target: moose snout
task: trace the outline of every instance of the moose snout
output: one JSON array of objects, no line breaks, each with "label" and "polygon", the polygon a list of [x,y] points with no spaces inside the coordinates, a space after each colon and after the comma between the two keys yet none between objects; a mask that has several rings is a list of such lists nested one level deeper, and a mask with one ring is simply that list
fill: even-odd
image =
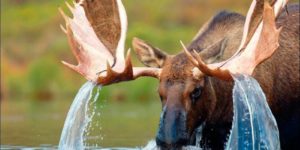
[{"label": "moose snout", "polygon": [[161,115],[158,133],[157,132],[156,142],[158,146],[162,149],[177,149],[182,147],[183,146],[188,144],[188,136],[186,126],[186,113],[181,109],[176,108],[174,109],[170,109],[164,108],[164,109]]}]

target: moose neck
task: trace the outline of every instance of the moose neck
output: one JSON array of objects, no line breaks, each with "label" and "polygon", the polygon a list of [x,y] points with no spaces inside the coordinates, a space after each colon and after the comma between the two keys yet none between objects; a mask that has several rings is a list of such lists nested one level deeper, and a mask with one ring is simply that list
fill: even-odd
[{"label": "moose neck", "polygon": [[215,104],[212,111],[211,112],[212,115],[209,116],[208,121],[209,122],[217,122],[215,123],[222,122],[231,122],[232,120],[233,113],[232,108],[232,96],[233,82],[229,82],[220,80],[216,78],[211,77],[207,77],[206,80],[208,86],[207,87],[206,85],[208,94],[213,95],[215,95],[212,97]]}]

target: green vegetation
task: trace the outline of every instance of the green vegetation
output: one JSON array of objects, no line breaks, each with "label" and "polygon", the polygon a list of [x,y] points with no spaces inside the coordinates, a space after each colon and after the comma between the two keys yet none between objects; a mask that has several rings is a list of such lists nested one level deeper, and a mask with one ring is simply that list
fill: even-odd
[{"label": "green vegetation", "polygon": [[[63,98],[71,100],[74,94],[85,81],[82,77],[62,66],[59,60],[64,60],[75,63],[74,59],[67,43],[66,37],[60,29],[58,25],[63,23],[63,19],[59,14],[57,8],[61,7],[66,10],[63,0],[50,0],[46,1],[36,0],[1,0],[1,82],[1,96],[5,99],[32,99],[47,100]],[[207,1],[199,0],[124,0],[123,1],[128,12],[129,24],[127,43],[127,48],[131,47],[131,39],[135,36],[139,37],[166,51],[171,54],[176,54],[181,48],[179,42],[180,39],[187,43],[191,40],[203,23],[220,10],[225,9],[239,12],[245,14],[249,6],[251,1],[246,1],[230,0],[228,1],[216,0]],[[133,101],[140,100],[144,101],[158,99],[155,89],[158,82],[153,79],[141,79],[128,83],[124,83],[107,87],[104,91],[104,96],[110,100],[128,100]],[[134,64],[140,66],[141,64],[133,57]]]}]

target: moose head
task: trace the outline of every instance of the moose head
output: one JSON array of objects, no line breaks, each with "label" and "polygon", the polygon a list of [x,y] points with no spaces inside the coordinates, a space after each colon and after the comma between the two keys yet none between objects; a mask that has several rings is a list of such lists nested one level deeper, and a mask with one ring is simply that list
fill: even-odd
[{"label": "moose head", "polygon": [[108,85],[120,82],[133,80],[143,76],[153,77],[159,79],[159,86],[158,90],[161,100],[163,109],[161,115],[159,130],[156,138],[157,144],[162,148],[175,149],[188,144],[194,144],[193,138],[196,129],[200,126],[212,116],[217,102],[215,92],[208,77],[223,81],[232,81],[232,74],[245,74],[250,75],[254,72],[255,67],[271,56],[279,46],[278,41],[280,30],[276,28],[275,19],[279,12],[286,4],[285,0],[270,1],[266,0],[253,0],[252,4],[247,15],[242,39],[239,47],[234,55],[229,59],[225,61],[214,63],[218,56],[222,52],[224,39],[203,50],[196,50],[188,48],[181,42],[184,51],[176,55],[169,55],[141,40],[136,38],[133,39],[133,47],[140,61],[148,67],[133,67],[130,58],[130,50],[127,51],[126,59],[124,56],[124,49],[127,26],[127,18],[125,10],[121,0],[82,0],[74,3],[74,7],[67,4],[73,14],[73,18],[69,18],[61,11],[66,23],[66,27],[62,26],[62,30],[67,34],[69,43],[73,53],[78,61],[77,66],[63,62],[63,64],[79,73],[87,79],[101,85]]}]

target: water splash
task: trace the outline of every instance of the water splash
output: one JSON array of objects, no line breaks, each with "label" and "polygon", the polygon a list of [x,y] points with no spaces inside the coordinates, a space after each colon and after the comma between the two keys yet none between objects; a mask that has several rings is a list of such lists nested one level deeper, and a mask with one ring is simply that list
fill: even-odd
[{"label": "water splash", "polygon": [[[155,140],[150,140],[152,141],[149,141],[147,145],[144,147],[140,149],[134,149],[137,150],[159,150],[159,148],[158,148],[156,143]],[[184,146],[186,147],[182,147],[181,150],[202,150],[200,147],[196,146]]]},{"label": "water splash", "polygon": [[233,91],[233,103],[234,115],[231,133],[225,150],[237,149],[254,150],[260,149],[267,150],[265,149],[275,150],[279,150],[280,148],[279,133],[276,121],[269,107],[265,96],[259,84],[256,80],[251,77],[243,75],[235,75],[234,78],[235,83]]},{"label": "water splash", "polygon": [[84,132],[84,145],[86,149],[94,149],[98,147],[99,141],[101,141],[103,140],[103,136],[101,132],[102,131],[101,120],[101,115],[102,115],[101,111],[104,103],[101,102],[101,105],[97,104],[96,103],[97,100],[100,94],[100,92],[101,88],[99,87],[95,89],[94,88],[92,95],[95,97],[91,98],[94,100],[89,102],[89,106],[87,112],[87,113],[89,120],[88,124]]},{"label": "water splash", "polygon": [[[279,134],[276,122],[269,107],[264,94],[257,81],[250,77],[241,75],[234,76],[235,83],[233,91],[233,103],[234,115],[232,129],[228,142],[225,149],[227,150],[236,149],[245,149],[249,150],[262,149],[269,149],[276,150],[280,149]],[[154,140],[150,141],[145,147],[141,148],[101,148],[96,145],[93,146],[85,144],[88,139],[90,132],[94,132],[93,128],[88,130],[92,124],[91,122],[94,116],[100,116],[100,112],[96,112],[97,106],[95,103],[99,96],[100,86],[97,90],[94,95],[93,90],[96,86],[96,85],[90,82],[86,82],[81,88],[75,98],[68,113],[61,137],[58,149],[62,150],[67,149],[81,150],[86,148],[106,150],[114,149],[116,150],[120,149],[135,150],[156,150],[157,146]],[[189,146],[182,148],[186,150],[201,150],[200,145]],[[197,137],[197,141],[200,141],[202,135],[201,128],[199,128],[199,133]],[[96,122],[96,127],[101,129],[100,122]],[[103,138],[100,134],[100,139]]]},{"label": "water splash", "polygon": [[157,149],[157,145],[155,141],[156,140],[153,140],[149,141],[147,145],[142,149],[144,150],[156,150]]},{"label": "water splash", "polygon": [[91,82],[87,82],[81,87],[74,100],[71,106],[66,119],[65,122],[60,141],[58,149],[61,150],[70,149],[77,150],[81,150],[85,148],[84,141],[85,141],[84,137],[84,133],[85,133],[89,123],[92,119],[94,113],[90,114],[88,112],[90,99],[91,101],[92,98],[94,103],[98,98],[99,94],[96,94],[93,99],[93,89],[97,86]]}]

